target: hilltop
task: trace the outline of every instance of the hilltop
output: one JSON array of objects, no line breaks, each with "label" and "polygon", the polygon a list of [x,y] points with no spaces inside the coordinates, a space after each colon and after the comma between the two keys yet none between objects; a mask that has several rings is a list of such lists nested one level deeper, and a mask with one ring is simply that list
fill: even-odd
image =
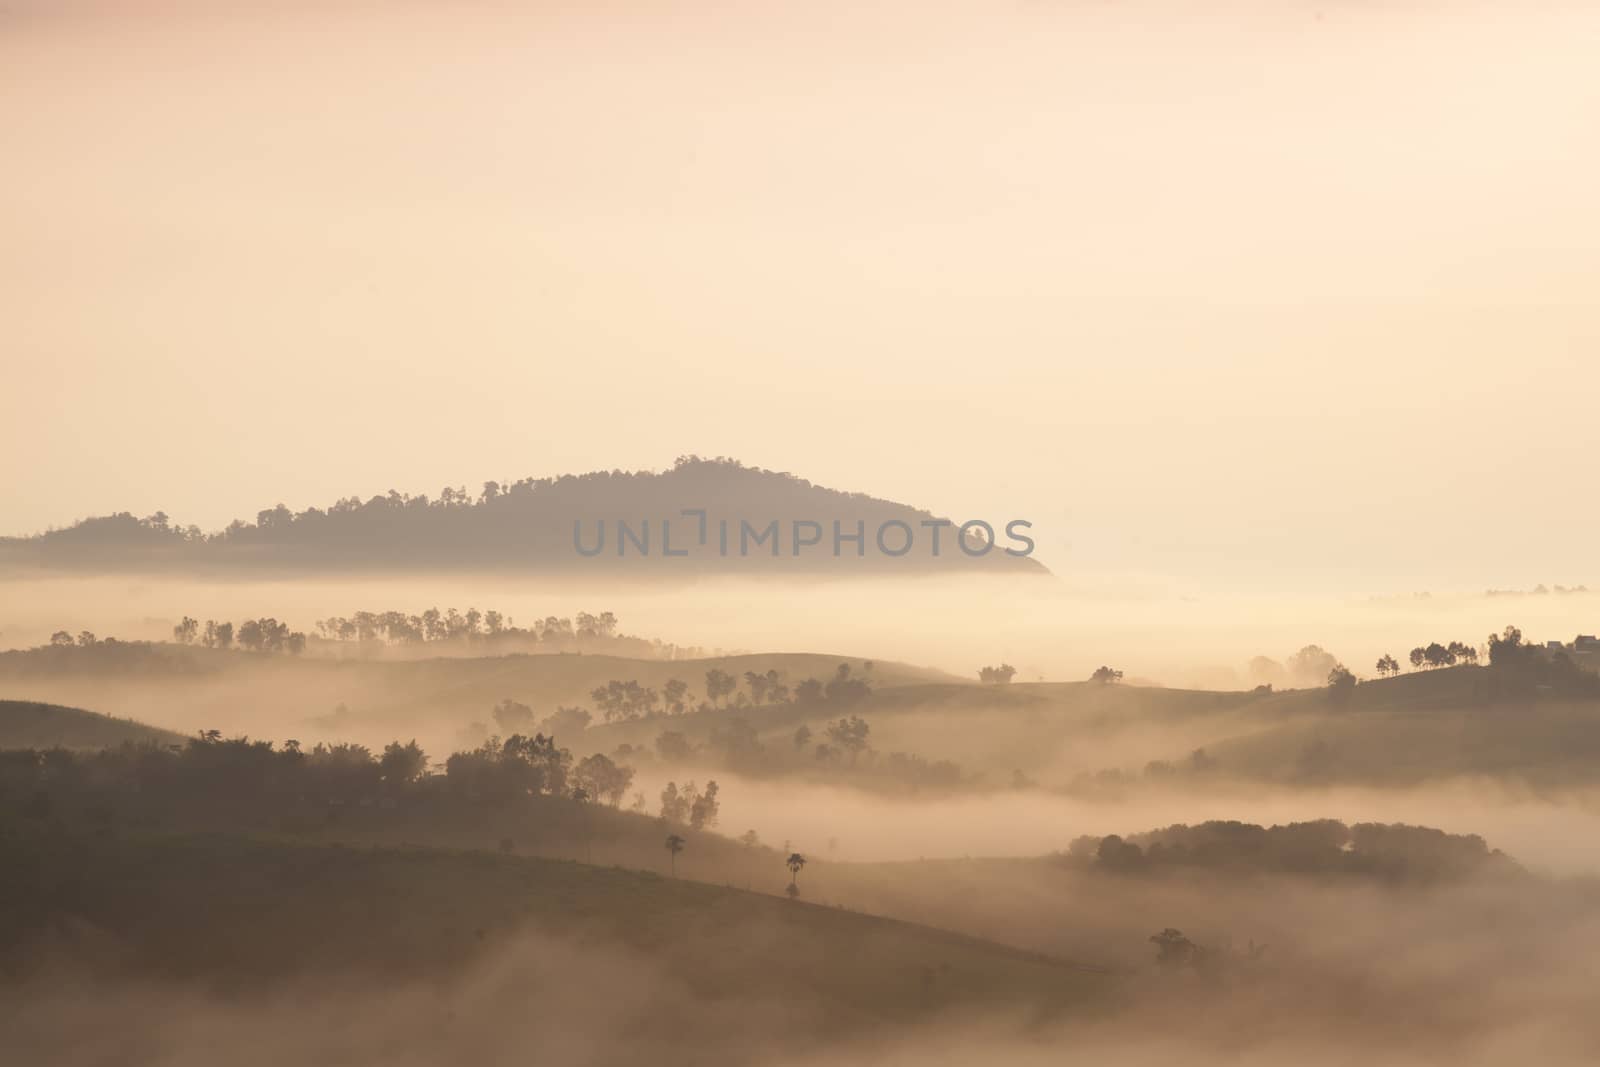
[{"label": "hilltop", "polygon": [[128,742],[166,744],[182,742],[183,738],[175,733],[128,719],[119,719],[83,709],[52,704],[12,700],[0,700],[0,749],[49,748],[88,749],[110,747]]},{"label": "hilltop", "polygon": [[91,647],[51,646],[0,653],[0,689],[20,690],[60,703],[99,707],[187,732],[210,728],[280,737],[388,742],[403,733],[431,739],[431,748],[460,742],[459,733],[473,726],[494,730],[493,708],[506,699],[529,706],[542,718],[562,706],[583,706],[601,718],[591,692],[612,682],[633,682],[661,693],[674,678],[687,684],[691,702],[704,700],[708,671],[721,671],[733,680],[774,671],[792,686],[808,678],[828,679],[846,662],[880,689],[953,680],[941,671],[906,664],[819,653],[754,653],[686,659],[635,658],[590,654],[526,654],[405,659],[336,658],[257,653],[168,643],[104,642]]},{"label": "hilltop", "polygon": [[[159,513],[143,519],[122,513],[92,518],[35,536],[0,538],[0,564],[73,570],[192,572],[389,572],[453,570],[543,572],[578,575],[675,576],[721,573],[918,573],[952,571],[1037,575],[1049,573],[1032,556],[1026,525],[1007,530],[1015,515],[939,517],[925,510],[868,495],[825,488],[788,473],[749,467],[734,461],[684,457],[668,471],[606,472],[485,484],[479,492],[447,486],[436,498],[390,491],[364,500],[355,496],[295,513],[281,504],[209,534]],[[963,523],[987,523],[989,535],[976,525],[960,536]]]}]

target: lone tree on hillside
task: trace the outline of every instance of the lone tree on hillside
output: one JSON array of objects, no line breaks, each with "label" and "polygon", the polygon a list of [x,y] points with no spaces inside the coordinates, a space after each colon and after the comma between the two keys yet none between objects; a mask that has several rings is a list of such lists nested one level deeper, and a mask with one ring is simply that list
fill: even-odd
[{"label": "lone tree on hillside", "polygon": [[798,895],[797,882],[798,873],[805,865],[807,861],[803,855],[797,852],[793,852],[787,857],[786,864],[791,873],[791,896]]},{"label": "lone tree on hillside", "polygon": [[685,839],[678,834],[669,834],[665,841],[665,847],[670,854],[671,874],[675,879],[675,863],[677,854],[685,848]]},{"label": "lone tree on hillside", "polygon": [[1113,684],[1122,680],[1123,676],[1123,671],[1103,665],[1095,670],[1091,676],[1090,680],[1103,685]]},{"label": "lone tree on hillside", "polygon": [[981,682],[991,684],[1006,684],[1010,682],[1016,673],[1016,669],[1008,663],[1002,663],[998,667],[988,666],[982,667],[978,673]]}]

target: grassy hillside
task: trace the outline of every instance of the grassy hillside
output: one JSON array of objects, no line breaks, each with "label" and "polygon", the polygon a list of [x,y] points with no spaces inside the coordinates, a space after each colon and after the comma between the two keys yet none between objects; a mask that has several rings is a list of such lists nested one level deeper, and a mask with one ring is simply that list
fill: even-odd
[{"label": "grassy hillside", "polygon": [[1055,1009],[1081,1004],[1107,989],[1105,975],[1048,958],[921,926],[637,871],[475,852],[303,846],[236,837],[93,838],[11,834],[0,845],[5,867],[32,871],[31,878],[6,881],[0,908],[0,945],[11,970],[75,955],[79,962],[116,973],[195,979],[238,987],[315,975],[325,980],[355,973],[381,974],[389,981],[452,972],[534,933],[644,959],[699,998],[741,1002],[786,1001],[811,1021],[832,1028],[914,1018],[987,1003]]},{"label": "grassy hillside", "polygon": [[0,700],[0,749],[47,748],[89,749],[113,746],[126,742],[166,744],[180,742],[182,738],[171,732],[126,719],[120,719],[77,708],[29,701]]},{"label": "grassy hillside", "polygon": [[[863,660],[816,653],[762,653],[681,660],[640,659],[593,655],[523,655],[415,660],[342,660],[255,654],[158,643],[121,643],[111,646],[46,648],[0,653],[0,685],[58,702],[101,707],[188,733],[209,728],[280,738],[356,740],[375,745],[402,736],[421,736],[433,751],[448,748],[471,723],[491,724],[492,707],[507,698],[529,705],[542,717],[561,705],[593,706],[590,691],[614,679],[660,690],[670,678],[688,683],[692,700],[704,697],[706,672],[716,668],[741,679],[746,671],[777,671],[792,686],[808,678],[829,678],[842,661],[862,672]],[[869,676],[880,689],[950,678],[937,671],[890,662],[874,662]]]}]

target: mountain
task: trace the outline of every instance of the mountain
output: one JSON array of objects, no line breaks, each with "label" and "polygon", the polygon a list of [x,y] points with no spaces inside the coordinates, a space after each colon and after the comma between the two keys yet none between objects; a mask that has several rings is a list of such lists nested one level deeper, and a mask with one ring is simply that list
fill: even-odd
[{"label": "mountain", "polygon": [[604,472],[486,484],[478,494],[447,487],[435,498],[390,492],[364,501],[356,497],[296,513],[281,504],[212,534],[174,524],[163,512],[140,520],[127,512],[94,518],[36,536],[0,539],[0,565],[93,570],[249,570],[298,571],[511,570],[583,575],[664,576],[721,573],[923,573],[938,571],[1041,575],[1049,572],[1034,559],[1029,523],[1015,516],[941,516],[892,501],[829,489],[789,474],[748,467],[733,460],[685,457],[667,472]]}]

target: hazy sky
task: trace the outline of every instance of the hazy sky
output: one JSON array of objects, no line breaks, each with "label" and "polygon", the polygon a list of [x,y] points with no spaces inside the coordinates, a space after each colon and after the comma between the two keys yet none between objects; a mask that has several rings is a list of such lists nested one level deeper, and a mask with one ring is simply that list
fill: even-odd
[{"label": "hazy sky", "polygon": [[663,468],[679,453],[720,454],[965,517],[1032,518],[1045,562],[1064,572],[1380,590],[1595,581],[1600,507],[1600,7],[1582,3],[1185,3],[1034,0],[1018,3],[100,3],[0,0],[0,533],[22,533],[121,508],[214,528],[266,506],[599,468]]}]

